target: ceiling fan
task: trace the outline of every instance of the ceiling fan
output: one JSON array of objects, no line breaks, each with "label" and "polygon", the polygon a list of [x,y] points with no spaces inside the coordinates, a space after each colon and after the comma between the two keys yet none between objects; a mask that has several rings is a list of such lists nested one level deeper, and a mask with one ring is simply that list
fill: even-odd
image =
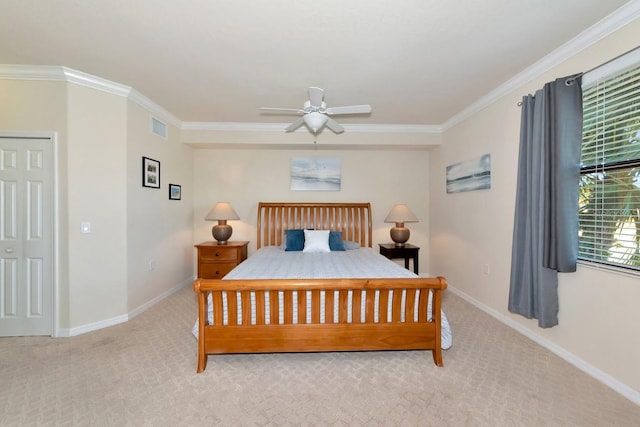
[{"label": "ceiling fan", "polygon": [[309,96],[309,100],[305,101],[302,109],[275,108],[267,107],[260,108],[261,110],[297,114],[302,116],[284,129],[287,132],[292,132],[304,124],[315,134],[322,129],[325,125],[335,133],[341,133],[345,130],[341,125],[329,116],[336,115],[370,113],[372,109],[370,105],[356,105],[336,107],[327,107],[323,100],[324,96],[324,90],[318,87],[309,87],[308,92]]}]

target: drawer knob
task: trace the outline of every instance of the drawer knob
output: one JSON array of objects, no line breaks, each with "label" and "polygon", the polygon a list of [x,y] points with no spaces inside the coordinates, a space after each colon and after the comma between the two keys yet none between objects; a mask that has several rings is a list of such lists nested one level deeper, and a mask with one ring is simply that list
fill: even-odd
[{"label": "drawer knob", "polygon": [[220,254],[221,253],[217,252],[215,254],[216,257],[220,256]]}]

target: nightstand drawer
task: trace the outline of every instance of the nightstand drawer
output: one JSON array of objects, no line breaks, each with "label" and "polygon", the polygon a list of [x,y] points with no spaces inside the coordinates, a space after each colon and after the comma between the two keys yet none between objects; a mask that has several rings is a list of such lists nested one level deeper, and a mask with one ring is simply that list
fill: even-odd
[{"label": "nightstand drawer", "polygon": [[224,245],[220,245],[216,242],[205,242],[195,245],[198,251],[197,262],[197,277],[207,279],[221,279],[236,266],[247,258],[247,247],[249,242],[245,241],[230,241]]},{"label": "nightstand drawer", "polygon": [[234,262],[231,263],[210,263],[212,264],[204,263],[200,264],[200,271],[201,277],[205,278],[216,279],[220,279],[238,265]]},{"label": "nightstand drawer", "polygon": [[210,247],[206,248],[201,248],[200,259],[203,262],[213,262],[217,263],[232,262],[237,262],[238,258],[238,252],[236,248],[232,247],[228,248],[214,247]]}]

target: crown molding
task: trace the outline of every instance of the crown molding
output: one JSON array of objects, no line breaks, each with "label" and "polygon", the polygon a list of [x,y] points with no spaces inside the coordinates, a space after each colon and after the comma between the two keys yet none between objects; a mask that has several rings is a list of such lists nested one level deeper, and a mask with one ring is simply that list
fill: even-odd
[{"label": "crown molding", "polygon": [[71,83],[101,91],[126,98],[146,109],[158,118],[166,121],[177,127],[180,127],[181,122],[178,118],[131,87],[124,85],[64,66],[23,65],[7,64],[0,64],[0,79],[27,80],[58,81]]},{"label": "crown molding", "polygon": [[169,123],[177,128],[180,128],[183,122],[177,117],[159,105],[155,103],[136,90],[132,89],[128,99],[149,111],[153,115],[158,119],[165,121]]},{"label": "crown molding", "polygon": [[377,133],[405,133],[428,134],[441,133],[443,128],[439,125],[391,124],[342,124],[343,127],[350,132]]},{"label": "crown molding", "polygon": [[56,66],[19,65],[13,64],[0,64],[0,78],[4,79],[25,80],[35,80],[58,81],[67,81],[62,67]]},{"label": "crown molding", "polygon": [[[182,122],[181,130],[227,131],[270,132],[282,132],[291,123],[256,123],[234,122]],[[346,131],[354,133],[416,133],[421,134],[441,133],[443,129],[439,125],[412,125],[390,124],[369,125],[357,124],[342,124]],[[307,128],[303,126],[294,132],[307,132]]]},{"label": "crown molding", "polygon": [[131,88],[99,77],[63,66],[20,65],[8,64],[0,64],[0,78],[6,79],[21,80],[63,81],[80,85],[120,96],[127,97],[131,90]]},{"label": "crown molding", "polygon": [[86,73],[73,69],[65,67],[61,67],[65,76],[65,80],[68,82],[98,90],[119,96],[127,98],[132,91],[131,87],[114,82]]},{"label": "crown molding", "polygon": [[0,64],[0,78],[7,79],[24,80],[64,81],[125,97],[131,92],[131,88],[99,77],[63,66],[20,65],[8,64]]},{"label": "crown molding", "polygon": [[583,32],[547,55],[523,71],[499,86],[494,90],[449,119],[441,125],[443,131],[447,130],[456,125],[497,101],[501,98],[570,58],[614,32],[634,21],[640,17],[640,1],[633,0],[624,5]]},{"label": "crown molding", "polygon": [[182,130],[192,130],[196,131],[200,130],[207,131],[239,131],[272,132],[283,132],[288,125],[288,123],[259,123],[237,122],[182,122],[180,128]]}]

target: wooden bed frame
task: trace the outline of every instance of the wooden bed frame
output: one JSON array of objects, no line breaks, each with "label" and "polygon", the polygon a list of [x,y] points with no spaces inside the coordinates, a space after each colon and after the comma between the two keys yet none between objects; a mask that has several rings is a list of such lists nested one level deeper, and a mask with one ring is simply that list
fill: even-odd
[{"label": "wooden bed frame", "polygon": [[[435,365],[443,367],[441,341],[441,292],[448,286],[444,277],[427,278],[313,279],[215,280],[211,279],[197,279],[193,286],[198,298],[198,325],[199,331],[197,373],[205,371],[208,354],[291,352],[390,350],[431,350]],[[362,246],[372,247],[372,230],[370,203],[261,203],[258,208],[257,247],[282,244],[285,229],[309,228],[341,231],[343,239],[357,242]],[[297,298],[297,319],[307,319],[307,291],[311,291],[311,323],[294,323],[294,298]],[[213,325],[207,322],[207,298],[210,293],[212,297],[214,314]],[[278,294],[281,290],[284,294],[283,319],[279,319]],[[338,323],[321,322],[321,318],[334,319],[335,298],[338,302]],[[227,324],[223,324],[223,292],[227,292]],[[431,319],[427,322],[428,292],[433,293]],[[265,318],[265,293],[269,293],[269,323]],[[365,319],[360,319],[362,291],[366,294],[364,306]],[[236,294],[240,295],[242,314],[237,316]],[[255,295],[255,307],[251,307],[251,293]],[[348,291],[352,292],[352,304],[348,303]],[[418,314],[416,323],[413,315],[416,305]],[[378,314],[374,301],[378,292]],[[324,308],[321,303],[321,291],[324,291]],[[402,291],[406,293],[404,306],[402,302]],[[388,309],[389,303],[392,315],[388,318]],[[252,315],[256,324],[251,324]]]}]

